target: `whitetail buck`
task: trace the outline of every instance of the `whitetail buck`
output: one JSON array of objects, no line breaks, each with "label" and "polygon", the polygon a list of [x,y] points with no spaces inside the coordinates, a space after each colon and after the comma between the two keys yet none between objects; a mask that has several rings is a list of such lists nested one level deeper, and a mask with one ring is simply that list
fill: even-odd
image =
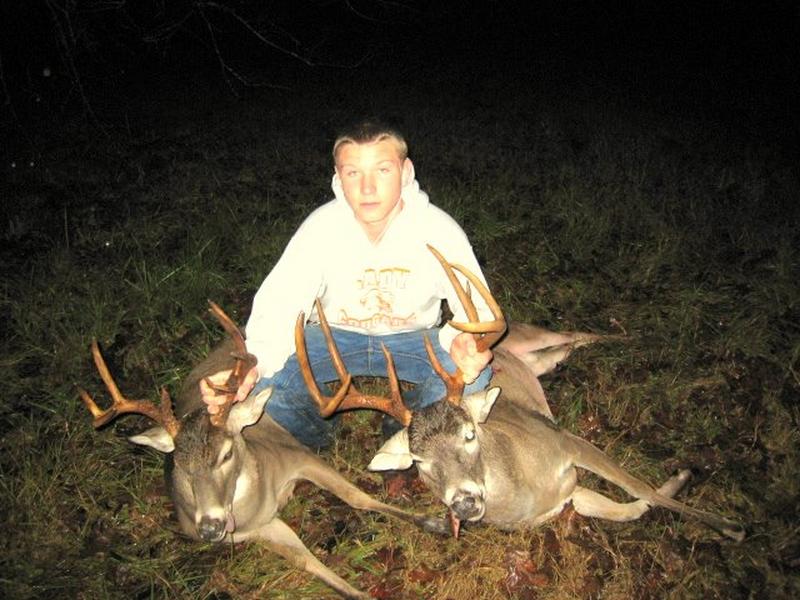
[{"label": "whitetail buck", "polygon": [[[446,533],[447,527],[444,521],[410,514],[376,500],[360,490],[296,440],[263,411],[271,389],[232,405],[234,394],[248,369],[255,364],[255,358],[247,353],[243,336],[237,326],[212,302],[211,309],[231,338],[219,346],[191,372],[181,390],[173,414],[169,394],[163,389],[160,408],[148,401],[126,399],[119,391],[101,355],[96,342],[91,345],[95,364],[113,400],[111,408],[101,410],[86,391],[80,390],[82,399],[94,416],[94,427],[101,427],[122,413],[140,413],[157,422],[158,426],[130,438],[132,442],[152,447],[169,455],[165,463],[166,479],[182,530],[190,537],[210,542],[259,539],[292,564],[317,576],[342,596],[354,598],[369,598],[320,562],[304,545],[291,528],[279,518],[278,512],[288,501],[298,480],[308,480],[334,494],[354,508],[379,512],[410,521],[430,531]],[[205,377],[231,367],[235,367],[225,387],[217,389],[228,396],[228,402],[217,415],[209,415],[200,395],[198,383]]]},{"label": "whitetail buck", "polygon": [[[634,520],[656,504],[703,522],[736,541],[744,539],[742,526],[722,517],[690,507],[672,498],[691,475],[687,469],[670,479],[657,490],[625,471],[601,450],[582,439],[554,425],[537,375],[550,369],[576,345],[590,342],[598,337],[584,334],[555,334],[512,324],[510,334],[494,349],[493,376],[489,390],[462,397],[464,387],[460,371],[450,375],[443,370],[426,339],[431,364],[448,385],[447,399],[412,413],[404,407],[395,376],[391,374],[393,414],[401,414],[405,427],[385,443],[368,467],[372,470],[403,470],[416,464],[423,482],[449,507],[453,531],[456,536],[461,521],[483,521],[508,529],[536,526],[557,515],[570,501],[579,514],[619,521]],[[490,348],[503,334],[507,326],[499,307],[480,280],[461,266],[449,264],[431,247],[455,286],[471,323],[450,323],[457,329],[475,334],[480,351]],[[591,471],[625,490],[638,500],[621,504],[577,484],[576,466]],[[476,287],[492,309],[496,321],[477,324],[477,312],[452,270],[458,270]],[[343,396],[349,381],[343,367],[339,372],[344,384],[337,397]],[[331,339],[328,343],[335,361],[341,363]],[[310,371],[305,374],[307,386],[316,386]],[[556,343],[556,347],[537,355],[536,351]]]}]

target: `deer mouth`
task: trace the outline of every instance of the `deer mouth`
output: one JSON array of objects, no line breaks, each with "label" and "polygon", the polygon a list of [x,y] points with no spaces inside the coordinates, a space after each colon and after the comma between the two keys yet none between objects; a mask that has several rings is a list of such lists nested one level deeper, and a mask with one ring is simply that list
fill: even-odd
[{"label": "deer mouth", "polygon": [[465,493],[457,493],[451,502],[448,506],[448,519],[451,531],[454,538],[458,538],[462,521],[479,521],[483,516],[485,512],[485,503],[480,495]]},{"label": "deer mouth", "polygon": [[485,510],[485,504],[481,496],[474,494],[457,494],[453,499],[449,506],[450,509],[457,519],[464,521],[478,521],[483,517]]},{"label": "deer mouth", "polygon": [[216,518],[208,516],[204,516],[201,518],[197,528],[198,535],[203,541],[215,543],[221,541],[227,534],[232,533],[235,529],[235,520],[231,511],[226,511],[224,518]]},{"label": "deer mouth", "polygon": [[484,485],[473,479],[464,479],[456,485],[448,486],[445,490],[443,498],[445,504],[456,518],[461,521],[479,521],[484,515],[486,508],[485,499],[485,489]]}]

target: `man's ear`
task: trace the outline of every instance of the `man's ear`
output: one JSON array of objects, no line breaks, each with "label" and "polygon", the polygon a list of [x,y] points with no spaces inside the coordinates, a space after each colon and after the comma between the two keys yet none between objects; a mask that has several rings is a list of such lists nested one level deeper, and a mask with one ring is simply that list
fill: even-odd
[{"label": "man's ear", "polygon": [[406,158],[403,163],[402,176],[402,185],[405,186],[409,184],[413,181],[414,177],[414,168],[413,164],[409,158]]}]

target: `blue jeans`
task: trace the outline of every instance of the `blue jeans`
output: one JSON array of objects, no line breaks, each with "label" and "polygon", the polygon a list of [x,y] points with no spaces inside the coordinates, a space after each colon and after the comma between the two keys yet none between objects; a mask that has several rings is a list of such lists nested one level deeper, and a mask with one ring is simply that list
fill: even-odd
[{"label": "blue jeans", "polygon": [[[352,376],[387,376],[385,359],[380,345],[384,343],[394,359],[398,379],[417,385],[412,392],[404,394],[404,402],[413,411],[429,405],[443,398],[447,392],[444,383],[432,368],[425,350],[423,336],[427,334],[442,365],[450,373],[456,368],[449,354],[438,343],[438,330],[434,329],[378,336],[373,336],[332,328],[332,335],[348,371]],[[266,407],[267,413],[302,443],[313,448],[325,447],[332,442],[337,418],[324,419],[320,416],[317,404],[309,395],[294,354],[288,358],[283,368],[272,376],[260,379],[252,393],[256,393],[269,385],[274,388]],[[331,361],[323,334],[318,324],[310,324],[305,328],[306,344],[310,365],[320,388],[328,394],[322,383],[339,380]],[[488,385],[492,370],[487,366],[474,382],[466,387],[465,393],[480,391]],[[384,434],[390,434],[401,426],[390,417],[384,417]]]}]

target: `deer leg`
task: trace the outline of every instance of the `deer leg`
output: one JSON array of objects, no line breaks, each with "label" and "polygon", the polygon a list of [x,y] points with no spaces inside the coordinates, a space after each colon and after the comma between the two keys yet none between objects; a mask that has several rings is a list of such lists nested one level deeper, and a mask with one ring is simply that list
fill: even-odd
[{"label": "deer leg", "polygon": [[428,532],[444,535],[449,535],[451,529],[445,519],[413,514],[384,503],[367,494],[350,482],[330,466],[320,460],[313,463],[309,462],[300,469],[299,476],[332,493],[351,506],[359,510],[367,510],[387,514],[406,521],[411,522]]},{"label": "deer leg", "polygon": [[560,363],[564,361],[575,348],[574,344],[563,344],[551,347],[543,349],[516,354],[527,366],[536,377],[553,371]]},{"label": "deer leg", "polygon": [[[626,503],[618,503],[601,494],[583,487],[577,486],[572,495],[573,506],[578,513],[585,516],[596,517],[616,521],[628,521],[640,518],[652,506],[644,499]],[[680,490],[689,478],[691,473],[687,470],[683,470],[665,482],[657,491],[662,496],[671,498]]]},{"label": "deer leg", "polygon": [[[742,541],[746,534],[744,528],[738,523],[718,515],[690,507],[666,495],[661,494],[645,483],[624,470],[599,449],[584,440],[562,430],[562,436],[571,440],[574,464],[579,467],[587,469],[621,487],[634,497],[645,499],[651,505],[658,505],[703,522],[724,535],[736,541]],[[684,471],[679,476],[685,476],[688,480],[688,474]]]},{"label": "deer leg", "polygon": [[501,343],[504,348],[517,355],[563,345],[571,345],[577,347],[600,340],[603,336],[596,334],[580,332],[556,332],[523,322],[511,322],[508,333]]},{"label": "deer leg", "polygon": [[270,549],[284,558],[294,566],[304,570],[319,578],[343,597],[364,600],[370,599],[370,595],[360,591],[352,586],[317,559],[306,547],[291,528],[279,519],[275,518],[259,529],[257,536],[263,540]]}]

